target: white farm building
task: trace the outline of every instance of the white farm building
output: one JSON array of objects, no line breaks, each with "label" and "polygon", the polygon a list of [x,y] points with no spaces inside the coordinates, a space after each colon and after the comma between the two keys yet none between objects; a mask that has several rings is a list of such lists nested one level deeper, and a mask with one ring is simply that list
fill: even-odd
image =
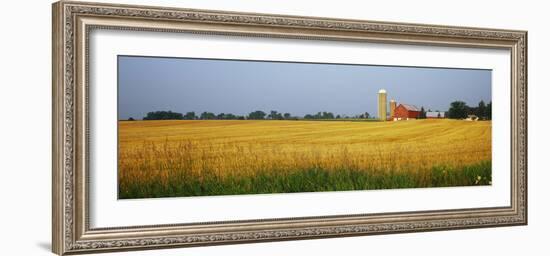
[{"label": "white farm building", "polygon": [[439,111],[429,111],[431,112],[426,112],[426,118],[430,119],[445,118],[445,112]]}]

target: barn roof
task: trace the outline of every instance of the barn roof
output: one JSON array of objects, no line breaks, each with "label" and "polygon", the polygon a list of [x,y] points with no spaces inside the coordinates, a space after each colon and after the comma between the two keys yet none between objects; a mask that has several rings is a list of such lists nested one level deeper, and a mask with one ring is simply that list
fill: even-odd
[{"label": "barn roof", "polygon": [[411,111],[419,111],[421,110],[416,107],[417,106],[406,104],[399,104],[402,105],[406,110]]}]

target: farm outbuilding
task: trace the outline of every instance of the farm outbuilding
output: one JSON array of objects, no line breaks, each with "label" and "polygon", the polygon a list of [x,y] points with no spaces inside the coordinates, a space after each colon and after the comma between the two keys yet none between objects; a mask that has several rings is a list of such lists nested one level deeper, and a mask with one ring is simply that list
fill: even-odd
[{"label": "farm outbuilding", "polygon": [[420,113],[420,109],[413,105],[405,104],[399,104],[395,109],[394,113],[393,120],[401,120],[416,119],[419,117]]},{"label": "farm outbuilding", "polygon": [[470,121],[478,121],[479,119],[479,117],[475,115],[468,115],[468,117],[463,120]]},{"label": "farm outbuilding", "polygon": [[445,118],[445,112],[439,111],[433,111],[431,112],[426,112],[426,118],[430,119]]}]

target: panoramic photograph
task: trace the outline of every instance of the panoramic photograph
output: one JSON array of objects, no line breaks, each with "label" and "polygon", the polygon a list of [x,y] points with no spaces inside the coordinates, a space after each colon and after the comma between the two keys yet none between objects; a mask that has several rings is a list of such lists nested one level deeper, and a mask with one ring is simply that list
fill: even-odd
[{"label": "panoramic photograph", "polygon": [[492,119],[491,70],[471,69],[364,65],[348,64],[131,56],[122,56],[118,57],[118,199],[127,199],[280,193],[472,186],[487,186],[492,184]]}]

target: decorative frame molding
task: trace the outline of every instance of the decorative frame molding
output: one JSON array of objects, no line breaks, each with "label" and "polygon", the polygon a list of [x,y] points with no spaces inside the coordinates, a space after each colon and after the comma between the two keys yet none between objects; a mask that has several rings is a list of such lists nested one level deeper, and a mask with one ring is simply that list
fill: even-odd
[{"label": "decorative frame molding", "polygon": [[[102,4],[62,1],[53,4],[53,58],[52,62],[53,82],[53,174],[52,178],[53,214],[53,251],[60,255],[77,253],[237,243],[410,232],[503,226],[527,224],[527,31],[520,31],[397,23],[229,12],[138,6]],[[336,40],[485,48],[509,49],[512,54],[511,78],[512,96],[512,118],[511,205],[507,207],[351,215],[223,222],[95,229],[89,228],[87,183],[88,167],[88,110],[87,105],[88,71],[88,35],[92,29],[115,29],[149,31],[217,34],[262,37],[295,38],[313,40]]]}]

